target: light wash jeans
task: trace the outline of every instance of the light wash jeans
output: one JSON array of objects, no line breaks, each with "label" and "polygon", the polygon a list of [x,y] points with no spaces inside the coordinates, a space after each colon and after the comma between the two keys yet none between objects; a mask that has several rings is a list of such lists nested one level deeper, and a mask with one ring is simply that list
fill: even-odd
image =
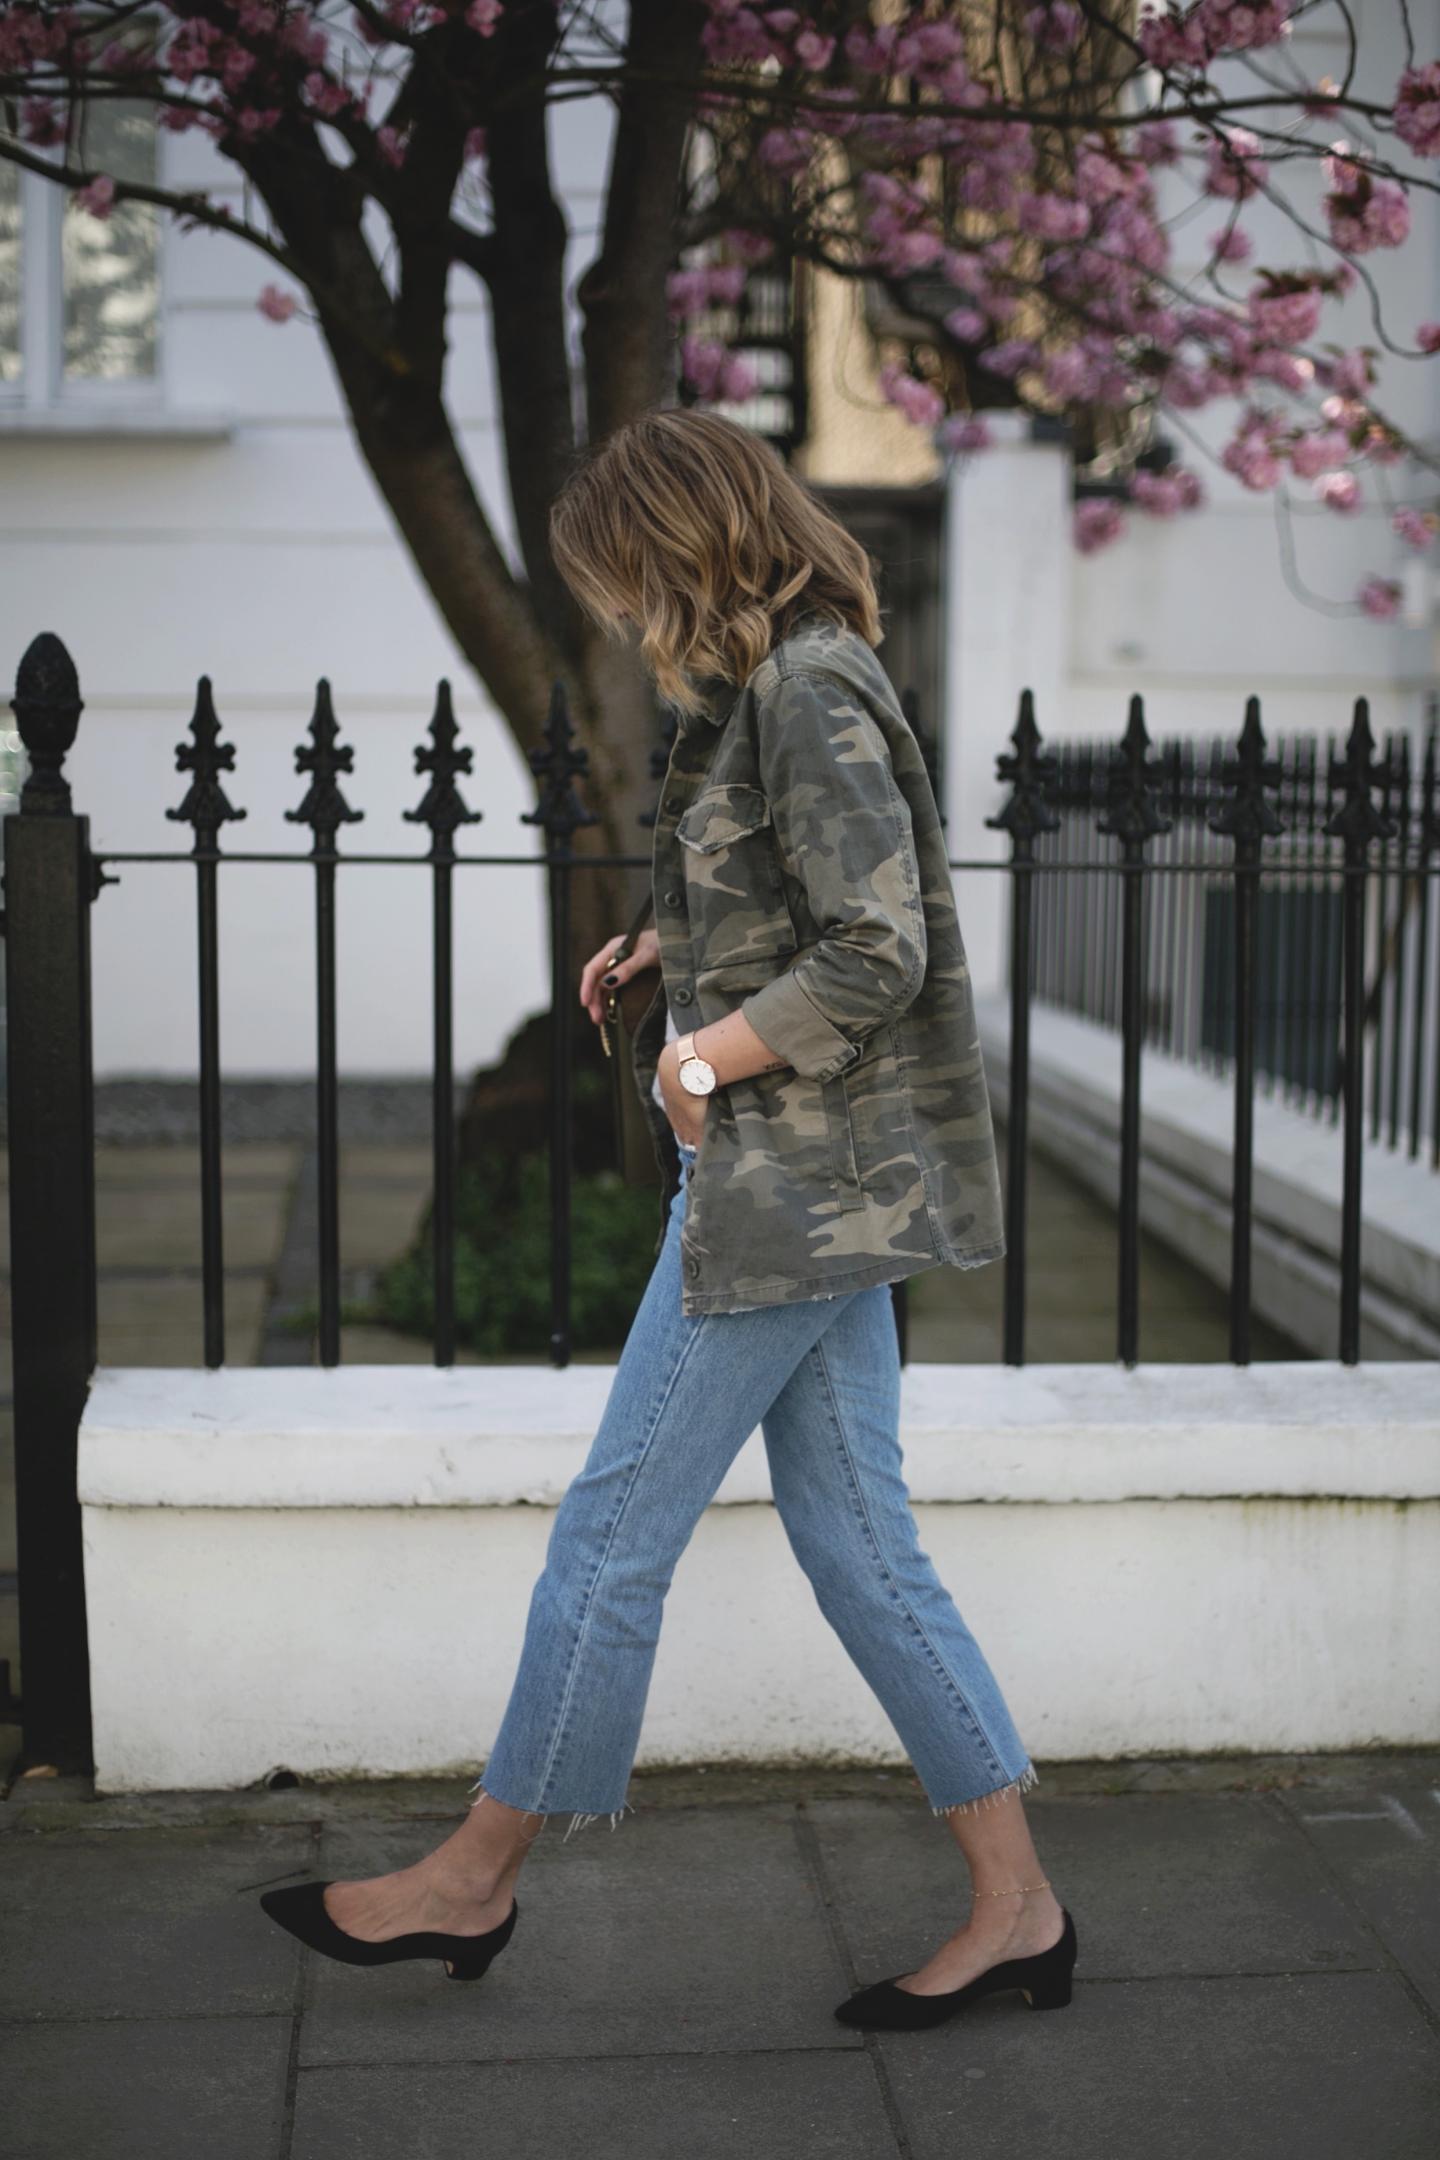
[{"label": "light wash jeans", "polygon": [[670,1580],[697,1523],[747,1436],[761,1424],[776,1509],[821,1609],[893,1724],[937,1815],[984,1804],[1037,1781],[993,1673],[918,1540],[897,1443],[900,1367],[889,1284],[799,1302],[690,1317],[682,1315],[679,1236],[695,1150],[682,1147],[683,1172],[660,1253],[629,1332],[590,1453],[559,1504],[530,1606],[518,1673],[473,1806],[490,1796],[528,1813],[573,1812],[568,1835],[608,1811],[612,1829],[624,1810]]}]

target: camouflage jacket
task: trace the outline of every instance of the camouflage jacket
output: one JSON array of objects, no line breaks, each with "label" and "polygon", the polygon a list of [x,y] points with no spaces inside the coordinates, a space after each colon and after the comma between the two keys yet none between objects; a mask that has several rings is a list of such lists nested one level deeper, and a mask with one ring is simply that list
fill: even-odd
[{"label": "camouflage jacket", "polygon": [[993,1128],[945,841],[921,750],[874,652],[858,634],[811,615],[778,644],[744,686],[707,684],[707,709],[679,720],[654,828],[652,879],[663,982],[633,1035],[633,1068],[664,1176],[657,1257],[680,1173],[670,1122],[650,1097],[670,1003],[682,1033],[739,1009],[786,1067],[720,1085],[708,1099],[682,1227],[682,1312],[689,1316],[807,1299],[893,1280],[938,1264],[981,1265],[1006,1249]]}]

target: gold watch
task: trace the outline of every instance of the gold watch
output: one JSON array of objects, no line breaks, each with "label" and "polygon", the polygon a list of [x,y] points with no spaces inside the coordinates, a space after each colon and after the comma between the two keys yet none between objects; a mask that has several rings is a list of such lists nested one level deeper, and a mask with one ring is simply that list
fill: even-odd
[{"label": "gold watch", "polygon": [[694,1050],[694,1030],[677,1039],[677,1074],[681,1085],[693,1095],[702,1096],[710,1094],[717,1086],[717,1076],[714,1067]]}]

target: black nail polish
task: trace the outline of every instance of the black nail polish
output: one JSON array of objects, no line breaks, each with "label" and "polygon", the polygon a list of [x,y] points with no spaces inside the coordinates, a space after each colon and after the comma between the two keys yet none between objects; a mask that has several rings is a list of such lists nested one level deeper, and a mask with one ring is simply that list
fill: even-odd
[{"label": "black nail polish", "polygon": [[618,981],[618,976],[614,973],[606,974],[602,979],[603,983],[607,986],[612,986]]}]

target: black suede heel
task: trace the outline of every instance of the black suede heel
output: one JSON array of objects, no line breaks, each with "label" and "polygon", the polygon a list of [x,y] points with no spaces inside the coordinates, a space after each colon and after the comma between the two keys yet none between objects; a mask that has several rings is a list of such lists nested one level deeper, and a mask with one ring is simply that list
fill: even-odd
[{"label": "black suede heel", "polygon": [[835,2017],[844,2024],[875,2030],[925,2029],[938,2025],[983,1996],[1009,1989],[1019,1990],[1030,2009],[1040,2010],[1064,2007],[1071,2001],[1072,1975],[1078,1948],[1075,1926],[1068,1910],[1062,1908],[1065,1922],[1060,1939],[1048,1950],[1028,1957],[1004,1960],[958,1989],[936,1995],[921,1995],[898,1988],[894,1983],[907,1974],[896,1974],[859,1990],[836,2009]]},{"label": "black suede heel", "polygon": [[412,1932],[381,1942],[365,1942],[342,1931],[325,1910],[323,1899],[329,1882],[309,1882],[264,1892],[258,1901],[269,1917],[306,1946],[337,1961],[351,1965],[369,1967],[431,1957],[444,1960],[449,1978],[471,1980],[480,1978],[509,1941],[518,1917],[518,1897],[503,1923],[479,1936],[463,1936],[427,1931]]}]

